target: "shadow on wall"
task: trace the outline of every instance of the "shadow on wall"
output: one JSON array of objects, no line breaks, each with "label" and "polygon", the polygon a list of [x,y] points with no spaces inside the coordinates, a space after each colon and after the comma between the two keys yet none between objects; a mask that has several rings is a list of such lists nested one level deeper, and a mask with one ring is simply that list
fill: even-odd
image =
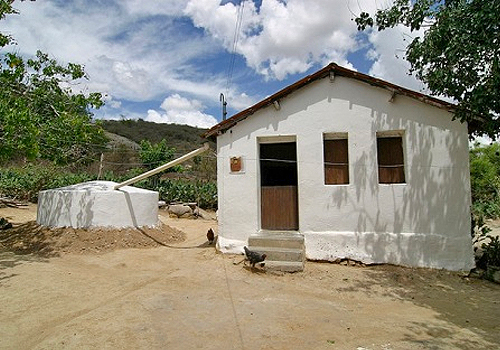
[{"label": "shadow on wall", "polygon": [[[265,129],[275,132],[280,131],[280,124],[290,118],[301,117],[315,119],[317,114],[325,111],[321,108],[314,108],[315,104],[324,101],[334,104],[343,118],[353,118],[361,116],[360,122],[369,123],[359,127],[373,138],[371,147],[365,147],[352,163],[352,185],[332,190],[330,206],[340,209],[352,208],[348,219],[341,217],[338,223],[332,223],[332,231],[343,232],[355,232],[358,248],[364,247],[364,251],[378,261],[430,266],[448,259],[452,260],[455,253],[461,259],[470,255],[472,262],[472,247],[466,245],[470,242],[469,231],[470,219],[469,215],[470,191],[460,186],[468,186],[468,137],[457,137],[457,130],[450,130],[451,113],[435,113],[437,108],[403,96],[396,96],[395,102],[389,102],[390,92],[351,79],[339,77],[332,83],[325,81],[311,83],[308,88],[296,91],[282,100],[281,109],[273,112],[271,118],[257,118],[240,131],[246,134],[233,137],[251,137],[258,130]],[[405,178],[407,184],[383,185],[378,184],[377,167],[376,132],[390,130],[404,130]],[[350,121],[341,125],[349,128],[354,124]],[[337,121],[332,119],[330,127],[335,128]],[[318,155],[317,164],[324,164]],[[298,147],[304,147],[299,140]]]},{"label": "shadow on wall", "polygon": [[52,190],[43,191],[39,196],[37,222],[42,225],[56,227],[67,226],[77,228],[90,227],[94,217],[94,211],[93,211],[95,199],[91,191],[92,187],[79,187],[78,191],[70,186],[65,188]]},{"label": "shadow on wall", "polygon": [[[404,143],[406,184],[378,185],[376,154],[376,146],[372,147],[370,153],[364,152],[353,165],[356,170],[370,165],[374,168],[373,175],[367,178],[367,171],[355,171],[356,199],[349,197],[350,204],[357,212],[357,222],[356,229],[357,241],[365,245],[365,251],[377,262],[403,263],[415,266],[441,266],[444,260],[462,259],[472,255],[469,233],[470,215],[469,211],[470,199],[470,191],[462,186],[468,185],[468,173],[467,138],[455,137],[457,134],[440,125],[434,125],[430,128],[420,127],[422,120],[396,118],[389,113],[380,113],[372,111],[372,135],[381,130],[405,130]],[[436,134],[442,132],[446,135],[442,138]],[[372,231],[376,234],[365,234]]]}]

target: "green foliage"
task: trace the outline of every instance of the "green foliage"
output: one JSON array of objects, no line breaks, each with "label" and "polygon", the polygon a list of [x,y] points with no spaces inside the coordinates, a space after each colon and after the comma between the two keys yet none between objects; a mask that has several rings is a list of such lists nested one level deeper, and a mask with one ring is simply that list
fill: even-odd
[{"label": "green foliage", "polygon": [[[217,185],[215,181],[205,181],[185,179],[160,179],[155,182],[149,181],[149,179],[145,179],[134,184],[133,186],[159,192],[159,199],[168,203],[177,202],[196,202],[201,207],[207,209],[217,209]],[[134,177],[142,173],[142,169],[131,169],[125,176],[117,177],[110,173],[105,174],[105,180],[121,182]]]},{"label": "green foliage", "polygon": [[9,53],[3,54],[0,63],[0,133],[0,161],[25,158],[30,159],[40,158],[49,160],[59,164],[65,164],[76,161],[82,162],[95,156],[95,147],[104,145],[105,141],[103,130],[93,121],[89,108],[102,106],[101,94],[93,93],[87,96],[73,93],[69,88],[62,88],[63,84],[69,84],[84,77],[83,67],[71,63],[64,67],[38,50],[36,58],[25,60],[17,54]]},{"label": "green foliage", "polygon": [[[38,165],[32,164],[21,167],[0,168],[0,196],[35,202],[37,201],[39,191],[47,189],[63,187],[89,181],[95,180],[95,176],[85,173],[74,173],[64,168],[53,165],[41,164]],[[169,202],[197,202],[200,207],[207,209],[217,209],[217,187],[215,182],[205,182],[193,180],[181,179],[163,179],[154,184],[146,179],[133,185],[135,186],[160,192],[159,193],[160,199]],[[143,169],[136,168],[129,171],[126,175],[117,177],[111,172],[106,172],[103,177],[104,180],[119,182],[129,179],[138,175],[143,172]]]},{"label": "green foliage", "polygon": [[[11,5],[14,0],[0,0],[0,20],[2,20],[7,15],[11,14],[15,14],[18,12],[13,9]],[[0,48],[5,46],[12,42],[12,37],[9,35],[5,35],[7,34],[0,33]]]},{"label": "green foliage", "polygon": [[[139,152],[139,157],[141,161],[147,169],[153,169],[174,159],[175,149],[167,146],[167,140],[163,139],[159,143],[153,144],[148,140],[143,140],[139,143],[141,148]],[[169,171],[173,171],[172,169],[168,169]]]},{"label": "green foliage", "polygon": [[[174,155],[175,149],[168,147],[165,138],[157,144],[153,144],[147,140],[143,140],[140,144],[141,148],[139,152],[139,157],[142,162],[144,167],[149,170],[154,169],[171,161],[174,159]],[[171,172],[178,172],[182,171],[182,165],[176,165],[178,166],[171,167],[165,170],[164,172],[153,175],[142,181],[146,181],[149,183],[149,187],[153,188],[157,186],[162,173]]]},{"label": "green foliage", "polygon": [[103,120],[102,127],[106,130],[113,133],[127,138],[137,143],[145,139],[153,143],[158,143],[165,139],[169,141],[169,146],[174,148],[181,153],[185,153],[201,146],[202,143],[207,142],[200,135],[206,130],[186,125],[168,124],[161,124],[145,121],[141,119],[135,120],[126,119],[122,120]]},{"label": "green foliage", "polygon": [[[37,51],[35,57],[26,59],[16,53],[0,52],[0,162],[19,159],[46,159],[58,164],[68,164],[76,161],[84,163],[95,155],[95,148],[101,147],[106,141],[101,127],[92,121],[91,108],[99,108],[104,104],[100,93],[79,94],[71,88],[86,77],[83,66],[72,63],[61,65],[44,53]],[[0,0],[0,21],[7,14],[18,13],[11,7],[12,1]],[[0,49],[14,40],[9,36],[0,35]]]},{"label": "green foliage", "polygon": [[487,267],[488,266],[493,266],[500,267],[500,240],[498,236],[487,236],[491,239],[489,243],[484,243],[482,246]]},{"label": "green foliage", "polygon": [[[207,140],[200,137],[204,129],[195,128],[187,125],[167,124],[160,124],[138,120],[123,119],[118,121],[110,120],[102,120],[102,126],[107,132],[124,137],[134,142],[139,143],[144,140],[148,140],[152,144],[162,142],[163,139],[168,140],[168,147],[175,149],[175,158],[199,147]],[[214,156],[207,152],[183,164],[183,171],[190,169],[189,173],[194,177],[208,181],[213,181],[216,177],[216,160]],[[109,162],[124,163],[117,158],[112,159],[111,155],[106,154],[105,159]],[[208,141],[214,150],[216,143]],[[153,168],[164,163],[158,162],[156,165],[148,168]],[[114,171],[118,171],[118,165],[114,165]],[[129,162],[136,163],[132,158]],[[149,161],[142,161],[148,165]]]},{"label": "green foliage", "polygon": [[[154,182],[147,179],[134,183],[134,186],[159,192],[159,199],[168,203],[177,202],[196,202],[201,207],[207,209],[217,209],[217,185],[215,181],[204,181],[184,179],[160,179]],[[141,174],[143,170],[136,168],[130,170],[125,176],[117,177],[110,173],[105,174],[104,179],[110,181],[121,182]]]},{"label": "green foliage", "polygon": [[487,218],[500,218],[500,145],[496,143],[487,146],[476,144],[470,151],[470,164],[471,186],[471,191],[473,207],[473,213],[477,216],[483,216]]},{"label": "green foliage", "polygon": [[486,270],[485,278],[491,279],[490,273],[488,271],[490,267],[500,267],[500,241],[498,236],[494,236],[489,234],[492,230],[484,223],[484,216],[472,214],[472,228],[473,230],[472,235],[474,238],[473,242],[474,244],[482,242],[481,247],[481,253],[476,258],[476,267],[481,269]]},{"label": "green foliage", "polygon": [[200,207],[207,209],[217,209],[217,186],[215,182],[188,181],[189,180],[161,180],[157,187],[153,189],[159,192],[160,199],[168,203],[179,201],[180,202],[197,202]]},{"label": "green foliage", "polygon": [[212,181],[216,179],[216,174],[217,170],[216,165],[217,161],[215,157],[211,157],[206,155],[204,156],[197,156],[193,158],[193,165],[192,169],[197,175],[197,177],[206,181]]},{"label": "green foliage", "polygon": [[[217,209],[217,185],[215,181],[205,181],[186,179],[156,179],[156,181],[151,181],[147,178],[134,184],[133,186],[159,192],[159,199],[167,203],[178,202],[196,202],[201,208],[210,209]],[[106,180],[121,182],[134,177],[142,173],[142,169],[132,169],[124,176],[118,178],[109,173],[104,176]]]},{"label": "green foliage", "polygon": [[475,136],[486,135],[494,139],[498,136],[500,125],[500,100],[497,95],[500,90],[500,1],[468,0],[395,0],[390,8],[378,10],[373,17],[364,11],[356,19],[359,31],[375,26],[380,30],[394,27],[399,24],[409,27],[413,31],[427,27],[423,38],[416,36],[406,49],[406,58],[411,65],[411,72],[428,85],[433,94],[447,96],[459,102],[453,117],[463,122],[469,122],[470,133]]},{"label": "green foliage", "polygon": [[0,195],[7,197],[34,202],[37,201],[39,190],[62,187],[91,180],[91,176],[85,173],[79,173],[77,174],[70,172],[63,168],[52,165],[38,165],[31,164],[21,167],[0,168]]}]

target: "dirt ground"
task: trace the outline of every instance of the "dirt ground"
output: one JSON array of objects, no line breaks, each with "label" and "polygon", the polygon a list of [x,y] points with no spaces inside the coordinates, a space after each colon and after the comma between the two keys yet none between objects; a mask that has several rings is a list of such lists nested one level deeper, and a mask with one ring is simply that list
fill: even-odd
[{"label": "dirt ground", "polygon": [[341,349],[367,350],[424,349],[500,349],[500,285],[441,270],[415,269],[383,265],[363,267],[325,263],[307,262],[303,273],[281,274],[250,270],[242,264],[235,265],[243,257],[218,254],[212,245],[207,245],[205,233],[211,227],[217,229],[216,220],[173,219],[161,212],[162,225],[155,229],[139,230],[82,230],[64,229],[50,230],[36,226],[36,205],[18,208],[0,208],[0,215],[14,224],[14,228],[0,232],[0,349]]}]

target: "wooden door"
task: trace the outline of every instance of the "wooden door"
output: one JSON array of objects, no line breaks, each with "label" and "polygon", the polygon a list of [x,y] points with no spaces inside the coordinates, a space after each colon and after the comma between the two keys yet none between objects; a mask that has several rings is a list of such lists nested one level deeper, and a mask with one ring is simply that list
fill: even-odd
[{"label": "wooden door", "polygon": [[298,230],[298,214],[297,191],[297,186],[270,186],[261,188],[261,225],[262,229],[273,230]]},{"label": "wooden door", "polygon": [[281,143],[260,144],[261,193],[261,228],[267,230],[298,230],[298,198],[297,179],[296,142]]}]

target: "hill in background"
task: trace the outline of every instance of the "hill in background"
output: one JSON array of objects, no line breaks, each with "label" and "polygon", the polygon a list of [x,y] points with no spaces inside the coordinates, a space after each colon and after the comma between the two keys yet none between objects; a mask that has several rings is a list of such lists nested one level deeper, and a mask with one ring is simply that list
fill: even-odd
[{"label": "hill in background", "polygon": [[[209,142],[211,150],[216,150],[215,143],[200,136],[207,130],[186,125],[150,123],[139,118],[139,120],[102,120],[101,124],[109,141],[107,149],[102,155],[101,161],[95,164],[93,172],[100,172],[111,171],[116,175],[125,175],[129,170],[142,166],[139,158],[140,142],[145,139],[155,145],[165,139],[169,148],[175,148],[175,157],[179,157],[202,146],[205,142]],[[182,164],[183,171],[164,173],[162,177],[192,179],[210,181],[216,179],[216,159],[213,152],[208,151],[197,157]],[[100,166],[101,170],[97,170]]]},{"label": "hill in background", "polygon": [[[200,136],[207,130],[186,125],[170,124],[163,124],[145,121],[141,119],[135,120],[129,119],[127,120],[102,120],[102,127],[108,132],[122,136],[138,144],[143,140],[147,140],[153,143],[159,143],[162,139],[166,140],[169,147],[174,147],[177,151],[181,153],[190,151],[200,147],[204,143],[208,141]],[[215,149],[215,144],[211,142],[211,149]]]}]

